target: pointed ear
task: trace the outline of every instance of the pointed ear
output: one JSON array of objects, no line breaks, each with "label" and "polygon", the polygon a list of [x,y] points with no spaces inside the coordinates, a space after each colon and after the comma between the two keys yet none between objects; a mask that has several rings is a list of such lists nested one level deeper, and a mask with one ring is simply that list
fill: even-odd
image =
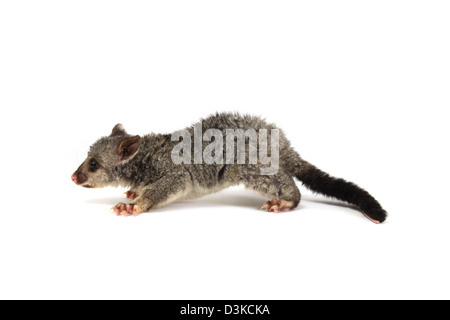
[{"label": "pointed ear", "polygon": [[110,135],[111,137],[114,136],[126,135],[127,134],[122,124],[118,123],[120,124],[115,125]]},{"label": "pointed ear", "polygon": [[141,136],[137,135],[125,139],[122,141],[118,149],[118,161],[120,162],[131,158],[135,155],[139,148],[141,140]]}]

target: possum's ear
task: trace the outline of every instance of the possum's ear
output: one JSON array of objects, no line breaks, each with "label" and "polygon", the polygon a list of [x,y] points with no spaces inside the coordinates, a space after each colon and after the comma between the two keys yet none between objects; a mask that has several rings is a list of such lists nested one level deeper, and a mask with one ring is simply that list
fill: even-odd
[{"label": "possum's ear", "polygon": [[118,149],[118,161],[120,162],[131,158],[135,155],[139,148],[141,140],[141,136],[137,135],[125,139],[122,141]]},{"label": "possum's ear", "polygon": [[118,136],[125,135],[127,134],[122,124],[118,123],[120,124],[115,125],[110,135],[111,137],[114,136]]}]

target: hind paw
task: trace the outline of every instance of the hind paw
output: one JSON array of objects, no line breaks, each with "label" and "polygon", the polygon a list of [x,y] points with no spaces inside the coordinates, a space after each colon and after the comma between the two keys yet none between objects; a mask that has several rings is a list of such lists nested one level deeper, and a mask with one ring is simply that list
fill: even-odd
[{"label": "hind paw", "polygon": [[260,208],[266,210],[266,212],[272,212],[277,213],[282,212],[289,211],[293,209],[293,204],[290,202],[283,200],[274,199],[270,201],[268,201]]}]

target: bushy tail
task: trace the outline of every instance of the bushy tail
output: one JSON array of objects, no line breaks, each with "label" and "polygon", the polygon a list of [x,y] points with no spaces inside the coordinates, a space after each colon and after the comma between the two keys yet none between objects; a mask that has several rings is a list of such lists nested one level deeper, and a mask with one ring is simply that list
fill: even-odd
[{"label": "bushy tail", "polygon": [[378,201],[365,190],[353,183],[340,178],[335,178],[317,168],[302,159],[298,166],[296,166],[295,175],[306,187],[313,191],[329,197],[335,198],[356,206],[371,220],[376,223],[381,223],[385,221],[388,213],[383,209]]}]

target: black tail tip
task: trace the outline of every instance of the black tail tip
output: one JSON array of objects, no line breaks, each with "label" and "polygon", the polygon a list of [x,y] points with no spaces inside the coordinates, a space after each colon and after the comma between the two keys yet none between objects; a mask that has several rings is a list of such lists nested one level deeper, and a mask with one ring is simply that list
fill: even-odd
[{"label": "black tail tip", "polygon": [[386,220],[387,216],[387,212],[384,209],[380,208],[376,208],[378,209],[373,209],[365,210],[363,213],[371,220],[376,223],[382,223]]}]

